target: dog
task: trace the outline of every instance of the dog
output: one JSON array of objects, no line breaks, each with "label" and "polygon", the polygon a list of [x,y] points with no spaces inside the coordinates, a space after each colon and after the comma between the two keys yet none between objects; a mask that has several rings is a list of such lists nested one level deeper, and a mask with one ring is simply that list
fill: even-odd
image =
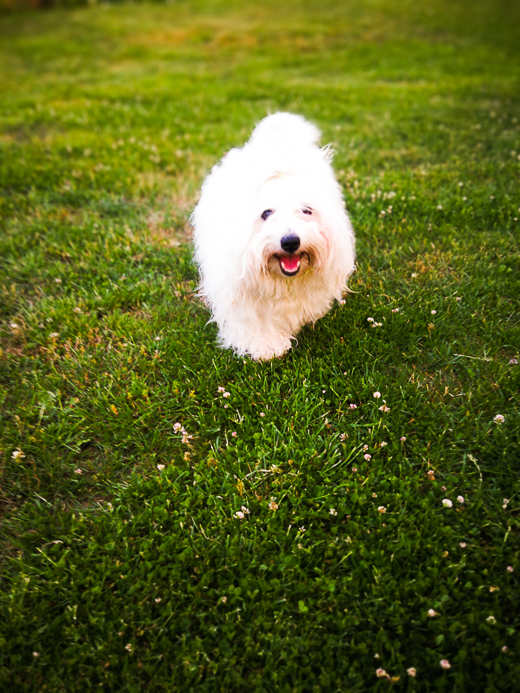
[{"label": "dog", "polygon": [[210,309],[213,321],[218,324],[220,345],[256,360],[266,360],[283,355],[290,349],[295,336],[304,324],[313,323],[328,312],[334,299],[341,301],[348,277],[355,268],[355,240],[342,195],[331,166],[333,153],[330,147],[319,148],[320,131],[301,116],[288,113],[276,113],[266,117],[256,126],[249,141],[241,148],[232,149],[213,169],[203,184],[200,199],[190,219],[194,230],[195,261],[200,274],[199,295]]}]

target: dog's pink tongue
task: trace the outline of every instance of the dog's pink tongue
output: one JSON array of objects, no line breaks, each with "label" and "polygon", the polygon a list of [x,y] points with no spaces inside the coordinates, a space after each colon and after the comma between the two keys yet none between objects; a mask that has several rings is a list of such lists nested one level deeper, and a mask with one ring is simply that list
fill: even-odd
[{"label": "dog's pink tongue", "polygon": [[280,261],[282,266],[285,271],[291,273],[297,271],[300,265],[300,258],[295,255],[293,256],[286,256],[282,257]]}]

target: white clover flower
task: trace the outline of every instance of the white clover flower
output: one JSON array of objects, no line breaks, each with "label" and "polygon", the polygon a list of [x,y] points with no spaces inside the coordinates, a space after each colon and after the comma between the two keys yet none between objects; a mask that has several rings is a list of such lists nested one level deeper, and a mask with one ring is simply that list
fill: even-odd
[{"label": "white clover flower", "polygon": [[164,470],[165,466],[164,464],[157,464],[157,469],[160,471]]},{"label": "white clover flower", "polygon": [[379,506],[377,509],[379,512],[383,514],[386,513],[386,507],[384,506]]},{"label": "white clover flower", "polygon": [[132,647],[131,643],[129,643],[125,645],[125,649],[130,652],[132,651]]},{"label": "white clover flower", "polygon": [[40,653],[36,651],[35,651],[31,654],[33,654],[33,657],[37,658],[40,657]]},{"label": "white clover flower", "polygon": [[160,603],[162,600],[162,598],[158,597],[154,599],[155,603]]},{"label": "white clover flower", "polygon": [[508,647],[504,645],[501,649],[501,651],[505,653],[506,652],[508,651]]},{"label": "white clover flower", "polygon": [[237,437],[237,432],[235,431],[233,431],[231,435],[233,436],[231,437]]},{"label": "white clover flower", "polygon": [[264,416],[265,418],[265,414],[264,412],[260,412],[259,416],[263,418]]},{"label": "white clover flower", "polygon": [[245,506],[241,506],[241,511],[245,514],[250,514],[250,510],[246,507]]},{"label": "white clover flower", "polygon": [[465,501],[464,496],[463,498],[460,494],[457,498],[457,501],[461,504],[463,504]]},{"label": "white clover flower", "polygon": [[173,428],[174,432],[177,432],[182,429],[182,425],[181,424],[177,422],[178,423],[174,423]]},{"label": "white clover flower", "polygon": [[433,618],[434,617],[438,615],[436,611],[433,609],[429,609],[428,612],[428,616]]},{"label": "white clover flower", "polygon": [[447,499],[443,499],[442,503],[444,507],[446,507],[451,508],[453,504],[451,500]]},{"label": "white clover flower", "polygon": [[444,659],[442,660],[441,660],[439,664],[443,669],[447,670],[451,668],[451,665],[448,660]]},{"label": "white clover flower", "polygon": [[349,409],[353,410],[357,409],[357,405],[353,403],[352,402],[349,406]]},{"label": "white clover flower", "polygon": [[392,308],[392,313],[397,313],[401,310],[398,308],[394,308],[393,310]]},{"label": "white clover flower", "polygon": [[415,677],[416,675],[416,669],[413,667],[411,667],[407,669],[407,674],[412,677]]},{"label": "white clover flower", "polygon": [[434,315],[438,312],[435,310],[431,310],[431,314]]},{"label": "white clover flower", "polygon": [[241,511],[236,511],[234,516],[238,519],[243,519],[244,517],[244,513]]},{"label": "white clover flower", "polygon": [[74,473],[78,475],[82,475],[83,471],[81,469],[77,468],[74,471]]},{"label": "white clover flower", "polygon": [[329,513],[329,514],[333,516],[337,516],[337,512],[334,508],[330,508]]},{"label": "white clover flower", "polygon": [[504,423],[505,419],[504,415],[498,414],[493,419],[495,423],[500,424]]},{"label": "white clover flower", "polygon": [[25,455],[19,447],[18,449],[12,452],[12,459],[15,459],[13,460],[18,461],[26,457],[25,456]]},{"label": "white clover flower", "polygon": [[382,441],[380,444],[380,446],[381,448],[386,446],[389,444],[385,441]]},{"label": "white clover flower", "polygon": [[368,461],[371,459],[371,455],[369,454],[365,454],[364,457],[365,460]]},{"label": "white clover flower", "polygon": [[385,404],[384,404],[378,408],[380,411],[385,413],[390,411],[390,408]]},{"label": "white clover flower", "polygon": [[224,392],[223,395],[224,398],[228,398],[230,397],[230,393],[228,392]]},{"label": "white clover flower", "polygon": [[404,436],[403,435],[400,439],[401,442],[404,442],[408,439]]},{"label": "white clover flower", "polygon": [[488,622],[491,624],[495,624],[496,622],[495,616],[491,615],[487,617],[486,620]]},{"label": "white clover flower", "polygon": [[518,359],[514,358],[513,358],[509,360],[509,365],[518,365]]},{"label": "white clover flower", "polygon": [[52,338],[56,338],[60,335],[59,334],[58,332],[53,332],[49,334],[49,337]]},{"label": "white clover flower", "polygon": [[374,319],[372,317],[368,317],[367,320],[369,322],[374,322]]},{"label": "white clover flower", "polygon": [[342,441],[342,442],[348,438],[348,434],[342,433],[340,436],[340,441]]},{"label": "white clover flower", "polygon": [[372,492],[372,496],[373,498],[377,498],[377,493],[374,492],[373,494]]},{"label": "white clover flower", "polygon": [[506,570],[511,573],[512,572],[514,571],[513,567],[511,566],[507,566]]},{"label": "white clover flower", "polygon": [[466,546],[467,546],[465,542],[460,542],[459,546],[462,548],[466,548]]},{"label": "white clover flower", "polygon": [[434,470],[430,469],[429,469],[427,473],[429,481],[430,480],[434,480],[435,478],[434,474]]},{"label": "white clover flower", "polygon": [[373,397],[377,399],[381,397],[381,393],[378,391],[377,391],[373,393]]},{"label": "white clover flower", "polygon": [[218,388],[218,392],[221,393],[225,392],[225,388],[223,386],[219,386]]},{"label": "white clover flower", "polygon": [[222,603],[226,603],[227,601],[227,596],[222,596],[220,600]]},{"label": "white clover flower", "polygon": [[269,509],[275,511],[277,510],[279,506],[278,505],[273,499],[269,504]]},{"label": "white clover flower", "polygon": [[18,324],[13,322],[13,323],[10,324],[10,328],[14,330],[15,330],[19,328],[19,325]]},{"label": "white clover flower", "polygon": [[379,667],[376,671],[376,675],[378,678],[387,677],[385,678],[390,678],[390,677],[384,669],[380,668]]}]

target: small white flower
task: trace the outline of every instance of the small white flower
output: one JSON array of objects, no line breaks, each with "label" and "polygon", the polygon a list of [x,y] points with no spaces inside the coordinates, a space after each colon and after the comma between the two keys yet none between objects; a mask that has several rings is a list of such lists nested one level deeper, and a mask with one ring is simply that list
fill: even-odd
[{"label": "small white flower", "polygon": [[506,570],[511,573],[512,572],[514,571],[513,567],[511,566],[507,566]]},{"label": "small white flower", "polygon": [[390,677],[384,669],[380,668],[379,667],[376,671],[376,675],[378,678],[387,677],[385,678],[390,678]]},{"label": "small white flower", "polygon": [[487,617],[486,620],[488,622],[491,624],[495,624],[496,622],[495,616],[491,615]]},{"label": "small white flower", "polygon": [[337,516],[337,512],[334,508],[330,508],[329,513],[329,514],[333,516]]},{"label": "small white flower", "polygon": [[348,434],[342,433],[340,436],[340,441],[342,441],[342,442],[348,438]]},{"label": "small white flower", "polygon": [[236,511],[236,512],[234,516],[238,519],[243,519],[244,517],[244,513],[241,511]]},{"label": "small white flower", "polygon": [[374,492],[373,494],[372,492],[372,496],[373,498],[377,498],[377,493]]},{"label": "small white flower", "polygon": [[448,660],[444,659],[439,663],[442,668],[446,670],[451,668],[451,665]]},{"label": "small white flower", "polygon": [[233,436],[231,437],[237,437],[237,432],[233,431],[231,435]]},{"label": "small white flower", "polygon": [[416,273],[412,273],[411,276],[413,278],[415,278],[419,275]]},{"label": "small white flower", "polygon": [[518,359],[514,358],[509,360],[509,365],[518,365]]},{"label": "small white flower", "polygon": [[431,314],[434,315],[438,312],[435,310],[431,310]]},{"label": "small white flower", "polygon": [[437,208],[438,209],[440,210],[444,208],[443,207],[442,205],[438,205]]},{"label": "small white flower", "polygon": [[457,501],[461,504],[463,504],[465,500],[460,494],[457,498]]},{"label": "small white flower", "polygon": [[383,514],[386,513],[386,507],[384,506],[379,506],[377,509],[379,512]]},{"label": "small white flower", "polygon": [[155,339],[155,341],[159,341],[161,340],[161,336],[157,336],[153,339]]},{"label": "small white flower", "polygon": [[372,317],[368,317],[367,320],[369,322],[374,322],[374,319]]},{"label": "small white flower", "polygon": [[413,667],[411,667],[407,669],[407,674],[412,677],[415,677],[416,675],[416,669]]},{"label": "small white flower", "polygon": [[36,651],[35,651],[31,654],[33,654],[33,657],[37,658],[40,657],[40,653]]},{"label": "small white flower", "polygon": [[260,412],[260,417],[265,417],[265,413],[264,412]]},{"label": "small white flower", "polygon": [[52,338],[56,338],[60,335],[59,334],[58,332],[54,332],[50,333],[49,337]]},{"label": "small white flower", "polygon": [[434,609],[429,609],[428,612],[428,616],[433,618],[434,617],[438,615],[437,612],[436,613]]},{"label": "small white flower", "polygon": [[392,308],[392,313],[398,313],[400,309],[398,308],[394,308],[393,310]]},{"label": "small white flower", "polygon": [[278,505],[275,501],[272,500],[269,504],[269,509],[275,511],[277,510],[279,506]]},{"label": "small white flower", "polygon": [[352,410],[357,409],[357,405],[353,403],[352,402],[349,406],[350,407],[348,408]]},{"label": "small white flower", "polygon": [[125,649],[130,652],[132,651],[132,647],[131,643],[129,643],[125,645]]},{"label": "small white flower", "polygon": [[505,419],[505,418],[503,415],[499,414],[497,414],[494,418],[495,423],[500,424],[504,423]]},{"label": "small white flower", "polygon": [[389,444],[385,441],[382,441],[380,445],[380,447],[384,447],[388,445]]},{"label": "small white flower", "polygon": [[77,468],[74,471],[74,473],[78,475],[82,475],[83,471],[81,469]]},{"label": "small white flower", "polygon": [[173,428],[174,432],[176,432],[182,429],[182,425],[181,424],[177,422],[178,423],[174,423]]},{"label": "small white flower", "polygon": [[453,504],[451,500],[447,499],[443,499],[442,503],[444,507],[446,507],[451,508]]},{"label": "small white flower", "polygon": [[155,603],[160,603],[162,600],[162,598],[158,597],[154,599]]},{"label": "small white flower", "polygon": [[508,647],[504,645],[501,649],[501,651],[505,653],[506,652],[508,651]]},{"label": "small white flower", "polygon": [[430,480],[434,480],[435,478],[434,474],[434,470],[430,469],[429,469],[427,473],[429,481]]},{"label": "small white flower", "polygon": [[377,391],[373,393],[373,397],[377,399],[381,397],[381,393],[378,391]]},{"label": "small white flower", "polygon": [[157,464],[157,469],[160,471],[164,470],[165,466],[164,464]]},{"label": "small white flower", "polygon": [[241,506],[241,511],[245,514],[250,514],[250,512],[248,508],[244,506]]},{"label": "small white flower", "polygon": [[223,395],[224,398],[228,398],[230,397],[230,393],[228,392],[224,392]]},{"label": "small white flower", "polygon": [[221,393],[225,392],[225,388],[223,386],[219,386],[218,388],[218,392]]},{"label": "small white flower", "polygon": [[380,408],[379,406],[379,410],[385,413],[390,411],[390,408],[385,404],[383,404]]},{"label": "small white flower", "polygon": [[226,603],[227,601],[227,596],[222,596],[220,600],[222,603]]},{"label": "small white flower", "polygon": [[62,280],[60,278],[56,278],[54,279],[55,283],[60,284],[62,283]]},{"label": "small white flower", "polygon": [[10,328],[14,330],[16,330],[20,327],[19,326],[18,324],[13,322],[13,323],[10,324]]},{"label": "small white flower", "polygon": [[371,459],[371,455],[369,454],[365,454],[364,457],[365,460],[368,461]]},{"label": "small white flower", "polygon": [[403,435],[400,439],[401,442],[405,442],[406,441],[406,437],[404,436]]},{"label": "small white flower", "polygon": [[466,548],[466,546],[467,546],[465,542],[460,542],[459,546],[462,548]]},{"label": "small white flower", "polygon": [[18,449],[12,452],[12,459],[14,459],[16,461],[23,459],[25,456],[25,455],[21,450],[19,447]]}]

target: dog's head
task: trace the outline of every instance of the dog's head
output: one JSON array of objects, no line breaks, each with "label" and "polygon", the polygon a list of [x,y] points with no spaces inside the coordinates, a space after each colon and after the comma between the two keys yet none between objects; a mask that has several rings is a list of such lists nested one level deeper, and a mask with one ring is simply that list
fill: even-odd
[{"label": "dog's head", "polygon": [[[297,175],[276,172],[261,187],[255,199],[255,217],[248,246],[245,251],[247,266],[258,276],[269,276],[282,279],[300,278],[311,272],[321,274],[331,262],[331,253],[337,244],[335,231],[329,215],[323,208],[316,193],[313,194]],[[339,215],[341,220],[346,218],[342,208]]]}]

